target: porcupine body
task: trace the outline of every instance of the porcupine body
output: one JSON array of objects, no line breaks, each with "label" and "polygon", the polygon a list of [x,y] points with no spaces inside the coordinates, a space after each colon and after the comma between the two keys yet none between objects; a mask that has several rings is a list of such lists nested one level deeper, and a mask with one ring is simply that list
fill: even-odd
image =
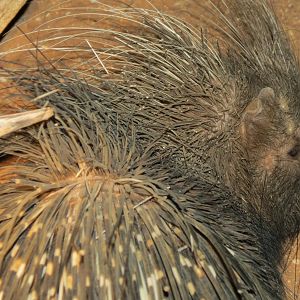
[{"label": "porcupine body", "polygon": [[[156,12],[133,10],[112,11],[117,19],[125,16],[130,25],[127,32],[99,30],[84,32],[91,40],[98,37],[117,44],[112,47],[87,48],[94,57],[105,55],[107,76],[95,69],[86,70],[84,66],[67,70],[60,64],[39,61],[39,68],[26,72],[11,71],[28,97],[52,94],[37,102],[41,106],[47,101],[57,110],[56,119],[6,138],[1,145],[1,153],[18,158],[16,165],[2,170],[1,213],[1,290],[3,299],[27,298],[109,298],[166,298],[277,299],[283,294],[279,273],[274,268],[281,253],[274,252],[269,261],[264,255],[263,238],[271,238],[267,249],[275,250],[286,237],[295,233],[299,220],[297,119],[298,65],[273,15],[265,2],[251,1],[227,1],[231,5],[237,5],[240,11],[239,22],[233,23],[236,17],[220,19],[228,27],[220,49],[202,35],[178,20]],[[254,37],[253,33],[259,27],[262,33]]]}]

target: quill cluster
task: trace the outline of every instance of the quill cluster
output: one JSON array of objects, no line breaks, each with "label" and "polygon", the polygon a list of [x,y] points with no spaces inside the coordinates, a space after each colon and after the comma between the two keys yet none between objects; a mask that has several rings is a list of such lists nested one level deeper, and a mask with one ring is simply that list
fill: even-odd
[{"label": "quill cluster", "polygon": [[[247,0],[226,0],[229,15],[215,8],[218,44],[201,32],[174,17],[155,11],[130,8],[114,8],[100,5],[94,10],[83,10],[81,15],[110,21],[102,27],[71,27],[37,30],[40,37],[37,45],[33,39],[35,32],[24,34],[29,44],[16,50],[33,57],[34,63],[9,65],[0,72],[17,88],[22,99],[39,107],[49,105],[56,113],[51,119],[7,135],[0,140],[2,163],[0,171],[0,299],[281,299],[285,293],[280,272],[280,267],[286,244],[298,234],[300,221],[300,156],[299,103],[300,81],[299,66],[287,39],[267,1]],[[69,8],[68,19],[78,15],[78,9]],[[3,63],[15,49],[1,54]]]}]

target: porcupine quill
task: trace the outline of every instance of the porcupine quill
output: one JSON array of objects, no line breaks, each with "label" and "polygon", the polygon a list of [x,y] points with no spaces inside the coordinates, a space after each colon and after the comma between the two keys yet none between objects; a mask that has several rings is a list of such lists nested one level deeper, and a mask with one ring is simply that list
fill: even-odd
[{"label": "porcupine quill", "polygon": [[[298,164],[298,65],[266,1],[226,1],[236,16],[219,18],[229,28],[223,32],[226,42],[221,48],[213,45],[204,35],[175,18],[153,11],[132,9],[104,10],[98,16],[126,19],[129,25],[124,32],[99,28],[82,30],[78,36],[86,45],[63,47],[59,43],[69,42],[65,35],[48,38],[45,43],[55,42],[57,51],[82,50],[82,60],[75,54],[72,69],[66,57],[52,62],[42,50],[37,50],[37,68],[28,69],[26,73],[17,68],[8,70],[9,78],[14,78],[26,97],[35,97],[55,90],[59,91],[35,103],[42,106],[47,101],[58,115],[53,119],[4,138],[1,143],[1,154],[20,159],[10,167],[2,168],[0,200],[1,216],[1,289],[3,299],[39,298],[78,299],[108,298],[153,299],[169,298],[274,299],[282,297],[283,289],[279,272],[274,266],[281,260],[283,242],[295,235],[299,227]],[[262,34],[252,35],[256,28],[261,28]],[[266,249],[262,242],[264,238],[270,239]],[[101,47],[94,41],[103,38]],[[100,72],[92,63],[96,61],[100,67]],[[39,49],[43,48],[43,41],[39,41]],[[272,255],[266,258],[268,249]]]}]

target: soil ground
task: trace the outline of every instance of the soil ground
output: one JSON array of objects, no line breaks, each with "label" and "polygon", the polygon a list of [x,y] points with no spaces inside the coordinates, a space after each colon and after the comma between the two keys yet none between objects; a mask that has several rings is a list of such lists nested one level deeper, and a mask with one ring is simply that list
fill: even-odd
[{"label": "soil ground", "polygon": [[[152,0],[148,1],[144,0],[132,0],[126,2],[132,5],[147,8],[153,7],[177,16],[197,27],[202,25],[207,11],[207,0]],[[300,57],[300,6],[300,0],[275,0],[273,4],[279,19],[288,33],[291,41],[294,46],[297,55]],[[28,32],[38,24],[42,22],[40,12],[45,11],[54,6],[61,3],[71,2],[71,1],[53,0],[32,0],[19,17],[17,23],[24,32]],[[291,299],[300,299],[300,251],[298,251],[300,245],[300,241],[297,241],[291,250],[287,257],[287,261],[285,273],[285,282],[291,292]],[[95,5],[96,0],[73,0],[72,7],[79,6],[77,7]],[[16,30],[11,30],[3,39],[4,42],[10,39],[13,35],[16,35]],[[0,53],[4,49],[13,46],[5,43],[0,46]],[[23,41],[15,39],[13,45],[15,47]],[[15,59],[23,60],[17,54]],[[105,0],[110,4],[116,1]],[[31,19],[29,23],[24,22]]]}]

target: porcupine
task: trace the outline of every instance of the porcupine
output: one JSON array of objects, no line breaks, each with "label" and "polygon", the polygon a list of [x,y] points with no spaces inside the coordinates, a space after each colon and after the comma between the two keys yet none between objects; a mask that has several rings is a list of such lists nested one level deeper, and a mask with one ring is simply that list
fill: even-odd
[{"label": "porcupine", "polygon": [[[146,295],[152,297],[197,298],[201,296],[226,299],[259,297],[263,299],[281,297],[282,289],[271,286],[281,282],[278,275],[262,255],[261,243],[253,234],[265,229],[270,224],[279,230],[279,241],[295,232],[298,220],[297,175],[297,137],[294,130],[298,125],[292,119],[297,117],[297,86],[297,63],[288,47],[279,52],[286,41],[265,2],[247,1],[237,4],[248,26],[263,28],[262,32],[271,34],[254,40],[243,23],[234,25],[225,50],[216,48],[205,38],[174,18],[150,11],[126,10],[125,17],[134,21],[144,17],[143,32],[139,37],[134,26],[131,33],[110,32],[124,47],[104,50],[110,55],[118,56],[110,70],[118,79],[101,77],[96,73],[99,86],[81,80],[77,77],[66,79],[56,67],[51,72],[44,66],[38,69],[39,73],[16,74],[21,87],[29,94],[39,96],[53,90],[58,91],[44,98],[58,110],[56,122],[51,121],[39,129],[32,129],[9,137],[2,147],[2,152],[26,160],[2,175],[5,186],[2,193],[3,205],[6,210],[2,212],[4,245],[1,268],[3,297],[7,299],[28,295],[40,297],[122,297],[141,298]],[[240,208],[239,203],[250,203],[259,214],[259,218],[243,211],[249,206]],[[274,84],[286,77],[292,81],[280,93]],[[150,143],[152,151],[146,161],[138,159]],[[263,38],[270,42],[270,47],[256,54]],[[101,249],[110,248],[113,256],[106,250],[101,250],[107,255],[104,261],[96,250],[96,243]],[[132,125],[136,136],[128,141],[125,134]],[[100,197],[100,191],[116,204],[115,208]],[[12,207],[7,207],[8,198],[19,210],[11,216]],[[182,257],[178,245],[184,245],[188,255]],[[277,152],[279,142],[291,148]],[[243,15],[247,11],[248,4],[257,15]],[[291,172],[280,183],[277,173],[284,176],[287,171]],[[277,59],[283,52],[285,61],[278,65]],[[290,224],[285,224],[282,212],[289,216]],[[93,236],[90,249],[83,243]],[[293,161],[284,162],[286,154],[294,157]],[[55,219],[48,216],[52,208],[57,214]],[[70,230],[71,234],[63,245],[63,237]],[[275,78],[264,77],[264,73],[279,76]],[[231,207],[243,216],[235,217]],[[221,214],[221,221],[210,220]],[[104,223],[98,222],[95,215],[103,219]],[[74,193],[79,195],[80,200],[74,200]],[[63,223],[68,209],[68,222]],[[290,194],[282,200],[282,192]],[[267,53],[274,61],[269,64]],[[286,180],[290,189],[284,190]],[[126,202],[137,202],[125,207]],[[271,23],[273,32],[267,32]],[[253,250],[247,239],[255,245]],[[125,123],[130,117],[132,124]],[[239,252],[228,250],[224,245]],[[260,201],[268,196],[266,203]],[[252,221],[259,220],[259,226]],[[246,223],[251,229],[244,229]],[[89,228],[90,235],[84,235]],[[240,253],[244,246],[246,253]],[[15,176],[14,182],[9,176]]]}]

